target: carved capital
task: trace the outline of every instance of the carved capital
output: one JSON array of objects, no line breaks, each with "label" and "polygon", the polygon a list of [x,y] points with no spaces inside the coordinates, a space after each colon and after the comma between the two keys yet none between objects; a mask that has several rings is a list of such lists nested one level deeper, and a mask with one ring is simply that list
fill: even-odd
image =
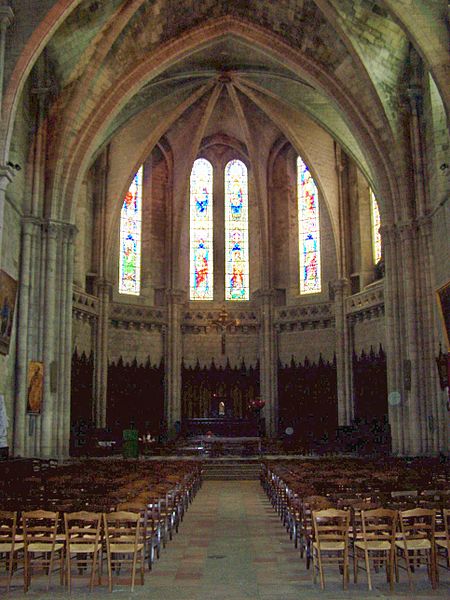
[{"label": "carved capital", "polygon": [[73,243],[78,232],[78,228],[75,225],[67,223],[63,223],[62,226],[62,230],[64,238],[64,240],[68,242],[69,244]]},{"label": "carved capital", "polygon": [[1,191],[5,192],[9,184],[13,181],[16,171],[13,166],[9,165],[0,165],[0,193]]},{"label": "carved capital", "polygon": [[0,23],[2,27],[6,29],[7,28],[11,25],[14,20],[14,13],[10,6],[0,6]]},{"label": "carved capital", "polygon": [[43,225],[44,232],[47,239],[57,239],[61,233],[62,231],[61,223],[60,222],[52,221],[46,221]]},{"label": "carved capital", "polygon": [[413,221],[406,222],[402,222],[397,225],[397,229],[399,233],[401,241],[404,242],[412,240],[415,236],[417,231],[417,224]]},{"label": "carved capital", "polygon": [[31,216],[25,216],[21,218],[22,233],[25,235],[32,235],[37,228],[41,226],[41,219]]},{"label": "carved capital", "polygon": [[186,301],[186,292],[183,290],[173,289],[170,289],[166,290],[166,297],[168,302],[172,304],[184,304]]},{"label": "carved capital", "polygon": [[349,280],[345,278],[341,278],[331,282],[331,285],[336,295],[340,294],[344,294],[349,288]]}]

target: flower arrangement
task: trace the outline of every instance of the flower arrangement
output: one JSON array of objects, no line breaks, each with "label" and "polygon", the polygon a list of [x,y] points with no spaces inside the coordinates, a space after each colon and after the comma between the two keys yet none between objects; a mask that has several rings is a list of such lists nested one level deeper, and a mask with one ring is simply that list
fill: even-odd
[{"label": "flower arrangement", "polygon": [[265,401],[260,398],[255,398],[255,399],[249,401],[248,408],[251,410],[256,411],[254,412],[261,410],[265,405]]}]

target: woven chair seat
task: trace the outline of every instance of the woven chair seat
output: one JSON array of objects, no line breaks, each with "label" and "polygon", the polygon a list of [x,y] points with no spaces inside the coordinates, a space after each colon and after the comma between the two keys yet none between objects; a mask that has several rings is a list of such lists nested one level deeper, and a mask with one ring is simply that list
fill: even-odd
[{"label": "woven chair seat", "polygon": [[359,541],[355,543],[355,547],[363,550],[367,549],[368,550],[375,550],[373,551],[381,550],[379,551],[386,550],[390,550],[391,546],[390,542],[373,540],[374,541],[368,541],[367,543]]},{"label": "woven chair seat", "polygon": [[[0,540],[0,554],[3,553],[7,553],[11,551],[12,549],[12,543],[10,542],[1,542]],[[22,543],[15,543],[14,546],[14,551],[22,550],[24,548],[24,544]]]},{"label": "woven chair seat", "polygon": [[[431,542],[427,539],[406,539],[406,550],[427,550],[431,549]],[[395,541],[396,547],[405,550],[405,541]]]},{"label": "woven chair seat", "polygon": [[314,542],[313,545],[315,549],[319,549],[322,551],[335,551],[344,550],[345,546],[344,542],[332,541],[328,541],[330,542],[322,542],[321,541],[320,546],[318,542]]},{"label": "woven chair seat", "polygon": [[[27,551],[31,553],[40,552],[51,552],[52,550],[53,544],[48,542],[38,542],[32,543],[27,545]],[[61,550],[64,548],[64,544],[60,543],[54,543],[54,551],[56,552]]]},{"label": "woven chair seat", "polygon": [[[125,554],[130,553],[134,553],[135,551],[135,545],[131,543],[130,544],[118,543],[116,544],[110,544],[110,549],[111,553],[123,553]],[[136,551],[140,551],[143,549],[143,545],[144,544],[140,543],[136,546]]]}]

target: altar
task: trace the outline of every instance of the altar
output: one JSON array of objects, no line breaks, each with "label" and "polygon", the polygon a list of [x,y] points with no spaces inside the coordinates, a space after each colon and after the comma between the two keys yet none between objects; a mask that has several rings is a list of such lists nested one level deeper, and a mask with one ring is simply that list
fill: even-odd
[{"label": "altar", "polygon": [[183,420],[182,427],[182,433],[187,436],[207,436],[207,435],[219,437],[233,438],[258,437],[264,434],[263,425],[260,419],[256,416],[249,418],[241,418],[229,416],[222,416],[220,417],[198,418],[188,418]]}]

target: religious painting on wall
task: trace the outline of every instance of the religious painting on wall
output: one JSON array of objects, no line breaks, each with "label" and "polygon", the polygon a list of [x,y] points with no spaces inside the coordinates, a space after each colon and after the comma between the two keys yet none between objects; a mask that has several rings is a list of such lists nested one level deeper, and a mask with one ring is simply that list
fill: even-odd
[{"label": "religious painting on wall", "polygon": [[450,280],[449,282],[437,290],[437,297],[438,303],[446,337],[447,347],[448,351],[450,351]]},{"label": "religious painting on wall", "polygon": [[41,413],[43,393],[44,365],[42,362],[34,361],[30,361],[28,371],[27,413],[38,414]]},{"label": "religious painting on wall", "polygon": [[0,271],[0,354],[8,354],[11,337],[17,286],[17,281],[14,279],[4,271]]}]

